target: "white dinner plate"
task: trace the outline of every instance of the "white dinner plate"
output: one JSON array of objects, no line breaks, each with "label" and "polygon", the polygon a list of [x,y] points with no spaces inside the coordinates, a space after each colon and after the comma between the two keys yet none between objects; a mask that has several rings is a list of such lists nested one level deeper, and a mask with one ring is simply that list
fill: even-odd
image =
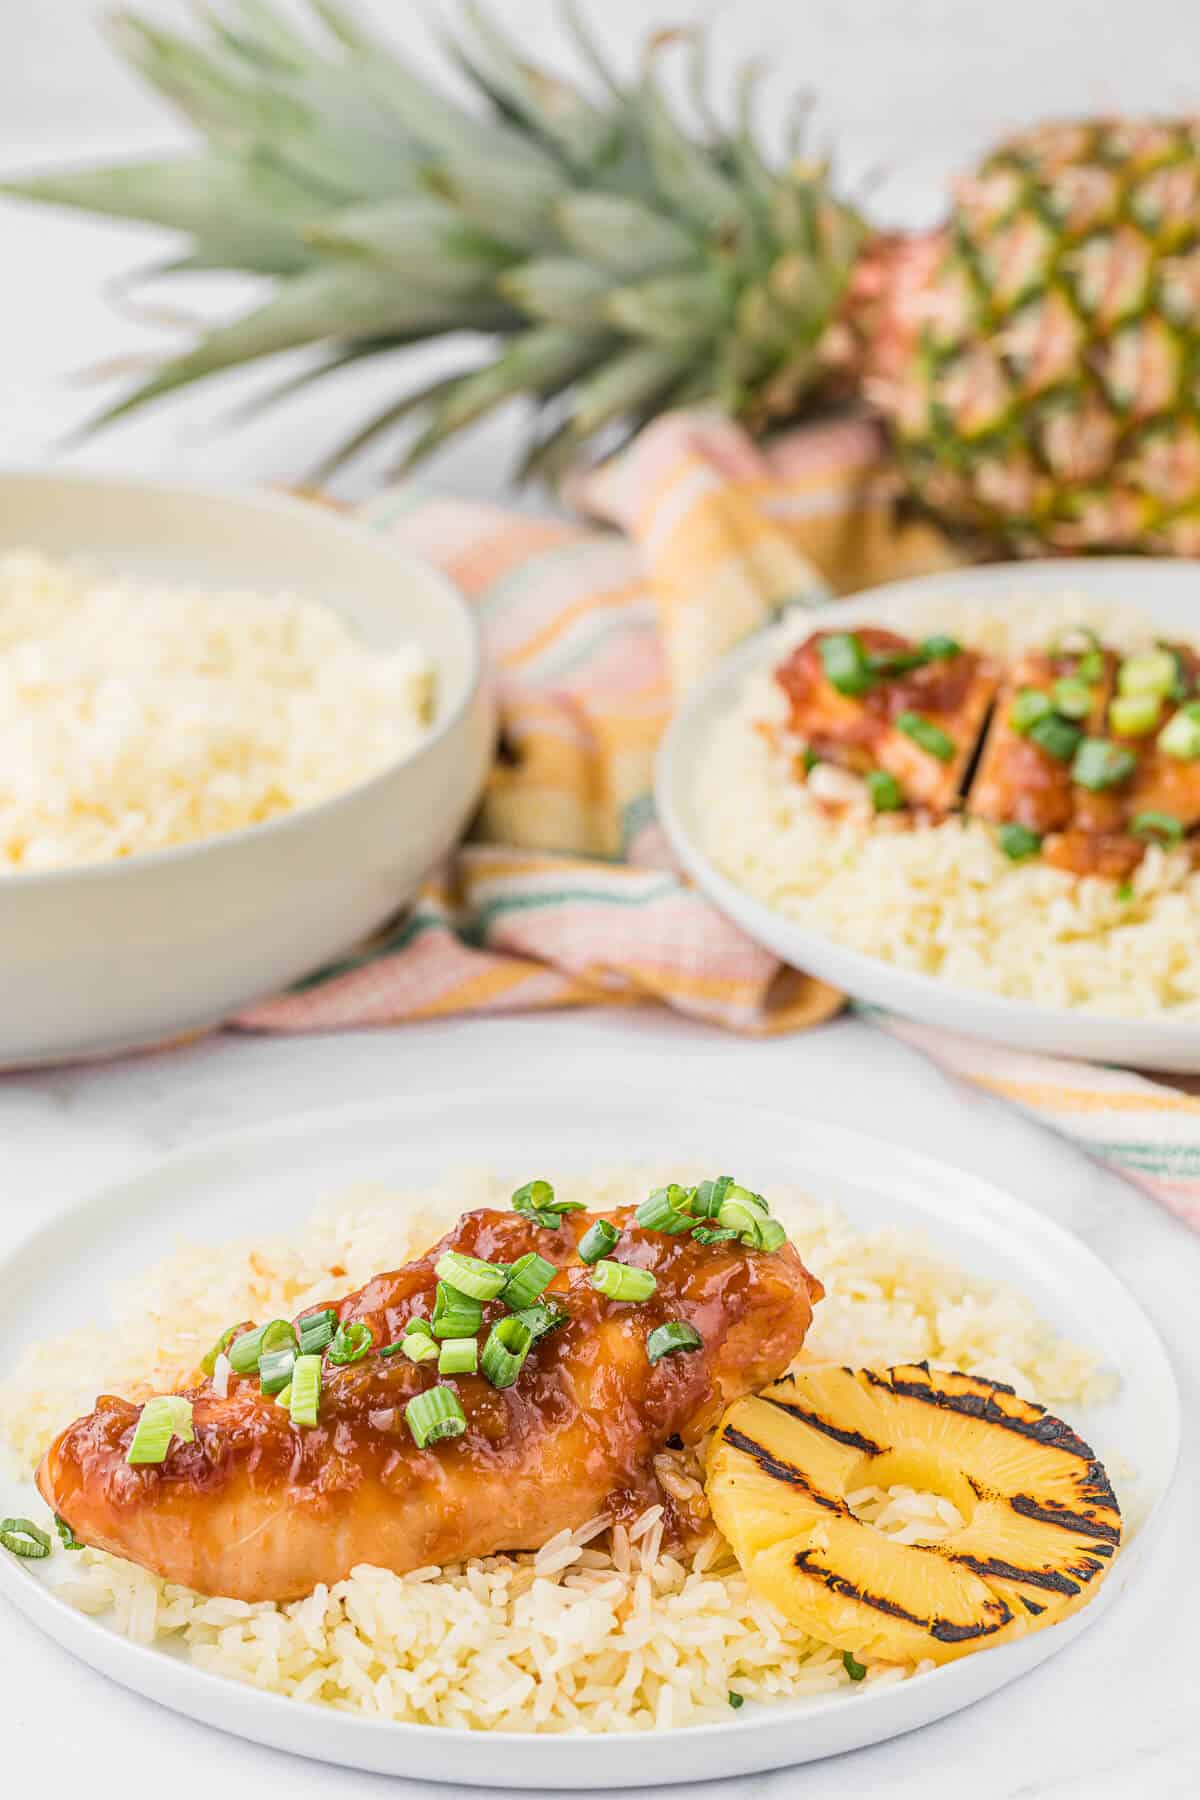
[{"label": "white dinner plate", "polygon": [[[513,1180],[684,1157],[728,1168],[764,1192],[784,1182],[835,1201],[859,1227],[889,1223],[924,1231],[937,1249],[979,1274],[1021,1286],[1054,1327],[1080,1343],[1098,1343],[1122,1382],[1119,1399],[1089,1414],[1072,1414],[1102,1456],[1117,1450],[1138,1470],[1138,1495],[1148,1512],[1094,1602],[1063,1624],[898,1684],[763,1706],[749,1705],[725,1722],[663,1732],[564,1737],[505,1732],[492,1744],[463,1730],[374,1721],[265,1693],[197,1668],[163,1649],[137,1646],[54,1595],[67,1556],[27,1564],[0,1553],[0,1590],[46,1632],[94,1668],[166,1706],[255,1741],[336,1763],[385,1773],[471,1784],[566,1789],[691,1781],[808,1761],[889,1738],[956,1711],[1034,1668],[1090,1627],[1119,1631],[1113,1612],[1151,1545],[1178,1454],[1179,1398],[1169,1363],[1154,1329],[1116,1277],[1069,1233],[986,1181],[886,1142],[793,1115],[707,1101],[701,1114],[689,1099],[573,1078],[531,1094],[517,1086],[342,1109],[212,1140],[83,1201],[0,1263],[0,1366],[9,1365],[23,1343],[69,1321],[105,1329],[104,1296],[110,1285],[188,1241],[210,1243],[279,1232],[282,1211],[299,1219],[346,1184],[367,1178],[411,1189],[455,1168],[489,1166]],[[0,1514],[45,1515],[30,1486],[0,1477]]]},{"label": "white dinner plate", "polygon": [[[816,928],[798,923],[743,889],[714,865],[705,848],[694,789],[695,772],[716,718],[734,706],[747,676],[779,659],[781,644],[795,632],[795,614],[753,637],[722,661],[677,713],[659,751],[656,781],[658,815],[676,856],[706,895],[751,937],[790,964],[824,980],[857,999],[948,1030],[1030,1052],[1185,1073],[1200,1073],[1200,1020],[1125,1018],[997,996],[899,966],[844,946]],[[1015,598],[1068,593],[1139,607],[1161,631],[1200,639],[1200,562],[1114,558],[1091,561],[1068,559],[957,570],[881,586],[804,614],[814,628],[872,622],[886,602],[890,624],[903,631],[903,606],[925,609],[933,599],[1000,612]]]}]

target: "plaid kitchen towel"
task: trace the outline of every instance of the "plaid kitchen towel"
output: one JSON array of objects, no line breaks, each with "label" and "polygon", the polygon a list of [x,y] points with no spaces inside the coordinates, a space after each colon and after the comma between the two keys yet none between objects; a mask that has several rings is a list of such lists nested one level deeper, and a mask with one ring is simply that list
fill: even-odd
[{"label": "plaid kitchen towel", "polygon": [[[443,568],[476,603],[498,685],[503,740],[473,839],[426,885],[409,914],[357,954],[239,1018],[242,1029],[284,1032],[376,1026],[457,1014],[656,1001],[727,1028],[760,1034],[799,1030],[827,1019],[842,1005],[839,994],[754,945],[678,875],[656,823],[652,797],[653,753],[673,704],[731,647],[787,605],[810,604],[890,578],[953,565],[956,553],[930,525],[902,519],[875,427],[855,420],[799,431],[763,451],[725,420],[682,413],[659,420],[622,457],[581,479],[570,497],[596,525],[538,519],[475,503],[386,492],[365,508],[366,520]],[[1152,1193],[1200,1228],[1200,1100],[1138,1077],[1012,1055],[891,1020],[878,1021],[955,1072],[1013,1101]]]}]

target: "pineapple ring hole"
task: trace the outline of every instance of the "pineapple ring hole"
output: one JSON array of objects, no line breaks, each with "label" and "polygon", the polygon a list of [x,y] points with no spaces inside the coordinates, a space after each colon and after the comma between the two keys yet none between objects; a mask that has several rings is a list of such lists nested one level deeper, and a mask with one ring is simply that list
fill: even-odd
[{"label": "pineapple ring hole", "polygon": [[846,1504],[860,1522],[906,1544],[937,1543],[962,1530],[970,1520],[976,1504],[975,1494],[958,1465],[932,1451],[913,1449],[890,1449],[876,1456],[866,1457],[851,1471],[846,1483]]}]

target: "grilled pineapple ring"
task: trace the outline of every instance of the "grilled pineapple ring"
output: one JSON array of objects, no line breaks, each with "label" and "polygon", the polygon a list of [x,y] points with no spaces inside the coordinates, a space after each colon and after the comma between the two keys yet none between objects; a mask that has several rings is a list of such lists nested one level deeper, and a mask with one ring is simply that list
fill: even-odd
[{"label": "grilled pineapple ring", "polygon": [[[728,1408],[708,1459],[708,1495],[713,1514],[755,1590],[813,1636],[844,1651],[898,1662],[945,1661],[1054,1622],[1085,1602],[1106,1573],[1120,1542],[1121,1516],[1104,1468],[1070,1427],[1003,1385],[918,1364],[883,1370],[807,1367]],[[845,1496],[858,1488],[902,1484],[945,1494],[963,1515],[964,1526],[937,1544],[900,1544],[853,1515]]]}]

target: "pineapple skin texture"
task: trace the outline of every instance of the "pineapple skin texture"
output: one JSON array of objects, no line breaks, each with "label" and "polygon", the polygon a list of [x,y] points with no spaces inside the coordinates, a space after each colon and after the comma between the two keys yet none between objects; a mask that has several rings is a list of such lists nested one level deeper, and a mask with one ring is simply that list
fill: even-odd
[{"label": "pineapple skin texture", "polygon": [[579,87],[529,63],[529,45],[468,8],[455,60],[476,96],[466,104],[442,92],[337,0],[309,0],[298,26],[269,0],[229,0],[229,21],[201,10],[193,37],[123,11],[116,40],[132,67],[184,113],[202,140],[194,156],[38,175],[7,186],[24,197],[183,231],[191,242],[174,270],[239,269],[274,281],[262,305],[210,331],[92,421],[98,425],[210,375],[305,345],[324,347],[307,380],[373,354],[465,331],[494,340],[491,358],[389,402],[323,464],[326,473],[414,415],[425,419],[405,466],[514,397],[532,401],[541,422],[521,472],[556,481],[577,460],[678,406],[716,405],[758,435],[867,400],[885,417],[910,498],[925,515],[986,553],[1129,551],[1200,555],[1200,118],[1049,123],[1002,143],[959,187],[945,226],[921,237],[881,234],[837,191],[829,165],[804,153],[801,132],[782,164],[757,141],[747,70],[736,123],[674,116],[647,56],[633,84],[604,64],[580,19],[567,15],[595,80]]},{"label": "pineapple skin texture", "polygon": [[867,397],[886,415],[909,491],[939,521],[973,535],[987,547],[1023,554],[1129,551],[1200,555],[1200,120],[1169,122],[1116,120],[1047,124],[999,146],[958,188],[948,225],[926,240],[879,240],[854,279],[846,317],[859,313],[856,354]]},{"label": "pineapple skin texture", "polygon": [[[755,1591],[812,1636],[860,1658],[943,1663],[1056,1622],[1087,1602],[1102,1581],[1121,1542],[1120,1512],[1103,1467],[1071,1428],[1003,1385],[918,1364],[877,1371],[808,1366],[728,1409],[709,1456],[707,1491],[712,1512]],[[903,1484],[939,1491],[957,1505],[965,1524],[939,1544],[901,1544],[856,1518],[845,1501],[858,1487]]]}]

